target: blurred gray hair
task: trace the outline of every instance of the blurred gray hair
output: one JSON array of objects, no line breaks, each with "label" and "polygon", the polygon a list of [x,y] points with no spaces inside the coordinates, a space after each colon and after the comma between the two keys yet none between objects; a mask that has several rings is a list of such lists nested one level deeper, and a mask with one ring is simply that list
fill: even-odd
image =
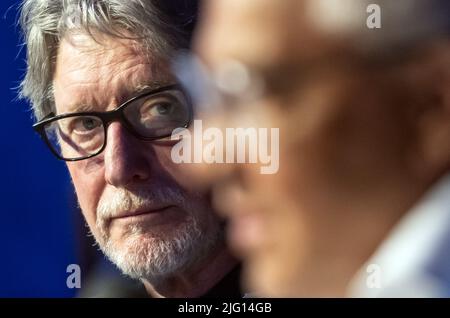
[{"label": "blurred gray hair", "polygon": [[20,21],[27,50],[27,71],[20,87],[19,97],[29,100],[37,120],[41,119],[54,110],[52,80],[57,51],[61,39],[71,30],[80,30],[94,37],[94,31],[121,38],[130,38],[129,34],[141,43],[144,49],[159,57],[170,58],[176,49],[188,48],[197,10],[197,1],[177,0],[162,1],[148,0],[24,0],[21,7]]}]

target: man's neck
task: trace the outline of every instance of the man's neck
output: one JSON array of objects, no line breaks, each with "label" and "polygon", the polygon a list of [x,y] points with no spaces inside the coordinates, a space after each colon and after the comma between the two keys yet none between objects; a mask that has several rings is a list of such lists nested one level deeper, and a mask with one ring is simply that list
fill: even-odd
[{"label": "man's neck", "polygon": [[156,286],[151,284],[148,280],[144,279],[142,281],[150,297],[155,298],[173,298],[177,297],[184,298],[192,298],[199,297],[205,294],[212,288],[237,266],[237,261],[229,252],[224,245],[209,257],[204,259],[200,264],[189,270],[169,277],[161,282]]}]

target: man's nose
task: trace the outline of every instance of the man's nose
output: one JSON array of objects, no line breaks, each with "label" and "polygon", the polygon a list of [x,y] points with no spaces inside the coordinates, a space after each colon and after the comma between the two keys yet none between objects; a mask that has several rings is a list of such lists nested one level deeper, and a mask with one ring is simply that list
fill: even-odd
[{"label": "man's nose", "polygon": [[144,146],[142,141],[130,134],[122,124],[117,122],[112,122],[108,128],[107,133],[107,142],[104,155],[105,175],[106,182],[116,187],[125,187],[134,182],[146,181],[150,177],[151,171],[151,162],[150,158],[154,150]]}]

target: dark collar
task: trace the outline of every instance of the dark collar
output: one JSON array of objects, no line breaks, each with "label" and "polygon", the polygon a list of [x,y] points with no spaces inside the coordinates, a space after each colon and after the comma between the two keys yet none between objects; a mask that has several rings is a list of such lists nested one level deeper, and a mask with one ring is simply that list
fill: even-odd
[{"label": "dark collar", "polygon": [[241,290],[240,283],[241,269],[241,265],[238,265],[232,270],[213,287],[206,293],[200,297],[203,298],[224,298],[222,297],[231,298],[242,298],[244,294]]},{"label": "dark collar", "polygon": [[[214,286],[207,292],[198,298],[241,298],[245,295],[241,290],[240,285],[241,265],[237,265]],[[129,292],[123,297],[129,297],[146,298],[150,297],[146,291],[142,283],[139,283],[139,286],[135,286],[133,292]]]}]

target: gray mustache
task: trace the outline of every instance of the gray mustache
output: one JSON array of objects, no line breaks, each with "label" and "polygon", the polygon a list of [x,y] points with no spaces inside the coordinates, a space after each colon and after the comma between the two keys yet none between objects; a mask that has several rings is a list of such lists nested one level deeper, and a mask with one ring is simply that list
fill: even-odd
[{"label": "gray mustache", "polygon": [[144,209],[152,209],[161,207],[167,205],[176,205],[183,206],[186,201],[184,193],[180,189],[166,188],[167,187],[155,189],[142,188],[132,191],[121,188],[116,190],[111,194],[100,200],[97,209],[97,220],[106,219],[114,217],[125,211]]}]

